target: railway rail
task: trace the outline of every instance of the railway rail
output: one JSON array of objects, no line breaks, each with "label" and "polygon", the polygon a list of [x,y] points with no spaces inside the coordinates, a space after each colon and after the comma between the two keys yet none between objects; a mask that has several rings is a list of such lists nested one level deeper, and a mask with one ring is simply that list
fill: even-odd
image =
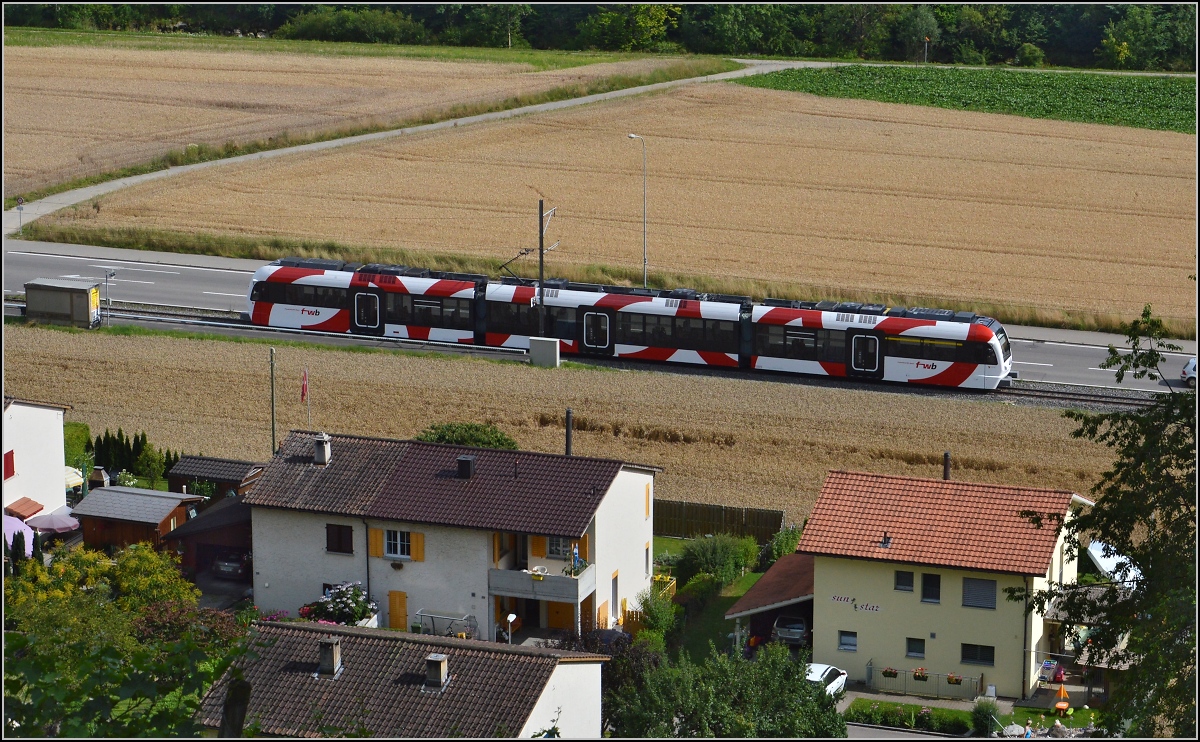
[{"label": "railway rail", "polygon": [[[137,304],[114,302],[112,308],[104,307],[105,318],[133,322],[157,323],[220,331],[249,331],[256,335],[296,338],[330,339],[370,346],[453,352],[485,357],[526,358],[528,353],[520,349],[485,347],[444,342],[395,338],[367,337],[330,332],[257,326],[245,320],[240,312],[189,307]],[[1079,389],[1064,390],[1030,386],[1031,382],[1018,382],[1012,386],[1002,386],[986,393],[972,392],[969,396],[976,397],[982,394],[1015,403],[1019,401],[1070,408],[1129,411],[1144,409],[1153,404],[1149,394],[1125,390],[1084,391]],[[588,363],[625,368],[631,367],[629,363],[588,358]],[[878,388],[890,391],[905,389],[903,385],[864,385],[864,388]],[[24,311],[24,302],[6,300],[4,308]],[[913,387],[914,392],[951,394],[962,390],[934,390]],[[687,373],[697,373],[703,370],[689,367],[677,370]]]}]

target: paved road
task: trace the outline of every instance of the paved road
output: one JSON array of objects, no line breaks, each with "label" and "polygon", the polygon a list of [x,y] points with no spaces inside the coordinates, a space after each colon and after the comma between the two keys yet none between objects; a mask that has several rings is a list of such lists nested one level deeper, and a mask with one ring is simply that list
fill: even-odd
[{"label": "paved road", "polygon": [[[4,294],[21,293],[25,282],[34,278],[93,277],[102,280],[107,269],[117,273],[107,289],[114,300],[214,309],[243,310],[250,276],[262,261],[60,244],[5,239],[4,243]],[[1010,326],[1016,368],[1022,379],[1097,386],[1115,386],[1114,373],[1099,368],[1109,344],[1123,348],[1124,338],[1116,335],[1015,326]],[[1178,385],[1178,375],[1186,358],[1196,354],[1196,341],[1178,341],[1185,352],[1170,355],[1164,370],[1172,384]],[[1152,390],[1165,390],[1168,382],[1137,381],[1127,377],[1122,386]]]}]

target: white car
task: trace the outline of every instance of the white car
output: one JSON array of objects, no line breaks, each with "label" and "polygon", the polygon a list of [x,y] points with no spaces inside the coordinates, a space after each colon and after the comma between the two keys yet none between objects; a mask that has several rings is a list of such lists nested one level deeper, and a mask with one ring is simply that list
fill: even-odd
[{"label": "white car", "polygon": [[832,696],[836,696],[844,691],[848,672],[827,664],[814,663],[808,665],[807,680],[825,688],[826,693]]},{"label": "white car", "polygon": [[1197,384],[1197,358],[1193,357],[1186,362],[1181,373],[1181,380],[1190,388],[1195,389]]}]

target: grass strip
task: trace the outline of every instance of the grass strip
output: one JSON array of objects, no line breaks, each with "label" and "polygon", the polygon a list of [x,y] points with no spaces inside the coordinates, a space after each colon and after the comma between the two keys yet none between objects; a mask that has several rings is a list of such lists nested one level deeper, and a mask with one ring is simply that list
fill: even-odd
[{"label": "grass strip", "polygon": [[4,205],[5,210],[16,207],[18,195],[29,203],[56,194],[132,176],[164,170],[170,168],[307,144],[385,131],[415,127],[449,120],[525,107],[676,80],[721,73],[741,68],[739,63],[713,57],[688,57],[648,73],[633,75],[617,75],[553,88],[544,91],[513,96],[500,100],[458,104],[405,119],[299,135],[295,135],[285,131],[267,138],[246,142],[228,142],[219,146],[207,144],[190,144],[180,150],[172,150],[148,162],[88,176],[5,198]]},{"label": "grass strip", "polygon": [[861,99],[1069,121],[1122,126],[1196,134],[1196,78],[1149,75],[1119,75],[1076,72],[1026,72],[1003,69],[976,69],[850,65],[823,69],[796,69],[738,79],[742,85],[808,93],[821,96]]},{"label": "grass strip", "polygon": [[[123,227],[92,228],[79,224],[59,224],[36,221],[25,227],[25,238],[38,241],[93,245],[134,250],[157,251],[270,261],[282,257],[328,258],[353,262],[415,265],[435,270],[486,274],[494,278],[499,277],[499,259],[467,255],[407,250],[403,248],[376,247],[278,237],[249,237]],[[851,290],[832,286],[742,278],[726,278],[669,271],[652,271],[648,281],[655,288],[690,287],[702,292],[750,296],[757,300],[767,297],[796,300],[832,300],[883,304],[887,306],[930,306],[991,316],[1006,324],[1123,334],[1122,322],[1133,320],[1114,314],[1079,310],[1053,309],[998,302],[967,301],[903,292],[887,293]],[[554,265],[551,276],[581,283],[633,286],[642,281],[639,266],[586,265]],[[1166,331],[1171,338],[1196,339],[1196,324],[1193,318],[1163,318]],[[534,264],[510,266],[515,273],[529,279],[537,276]],[[88,208],[76,206],[80,221],[87,219]]]},{"label": "grass strip", "polygon": [[681,633],[680,654],[686,652],[690,660],[696,663],[701,662],[710,654],[710,642],[720,650],[726,650],[731,646],[727,635],[733,631],[734,623],[723,618],[725,614],[765,573],[751,572],[743,575],[726,587],[694,616],[689,618]]},{"label": "grass strip", "polygon": [[962,735],[972,730],[972,715],[970,711],[913,704],[877,701],[866,698],[858,698],[853,701],[844,713],[845,721],[905,729],[916,729],[949,734]]}]

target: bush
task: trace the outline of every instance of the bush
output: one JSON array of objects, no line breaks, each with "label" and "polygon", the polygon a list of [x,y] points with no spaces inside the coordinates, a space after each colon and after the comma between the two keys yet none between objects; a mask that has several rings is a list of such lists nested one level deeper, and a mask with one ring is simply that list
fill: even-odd
[{"label": "bush", "polygon": [[300,608],[299,614],[301,618],[319,622],[343,624],[353,624],[374,614],[378,608],[377,604],[369,598],[359,582],[341,584],[334,587],[323,597]]},{"label": "bush", "polygon": [[638,633],[633,643],[641,651],[655,655],[665,655],[666,649],[665,641],[663,633],[659,631],[651,629],[644,629]]},{"label": "bush", "polygon": [[794,525],[787,525],[773,536],[770,542],[763,547],[759,561],[759,571],[766,571],[783,555],[794,553],[802,535],[802,529]]},{"label": "bush", "polygon": [[637,593],[635,601],[643,615],[643,624],[646,629],[657,633],[662,637],[672,632],[676,628],[680,608],[664,593],[652,586]]},{"label": "bush", "polygon": [[686,584],[695,576],[701,573],[708,573],[716,578],[721,586],[731,583],[739,576],[743,568],[754,565],[757,560],[758,548],[756,542],[747,554],[748,542],[754,542],[752,538],[743,539],[727,534],[718,534],[710,538],[698,538],[687,543],[677,565],[676,575],[680,583]]},{"label": "bush", "polygon": [[328,41],[400,44],[421,44],[425,38],[424,26],[407,15],[389,10],[364,9],[360,10],[336,9],[319,5],[315,10],[299,15],[279,28],[275,33],[276,38]]},{"label": "bush", "polygon": [[999,714],[999,709],[996,702],[988,698],[981,698],[976,702],[972,712],[972,729],[975,735],[985,737],[989,735],[991,731],[995,730],[996,720]]},{"label": "bush", "polygon": [[906,729],[917,729],[947,734],[962,735],[968,733],[970,726],[965,712],[956,710],[887,702],[872,702],[865,699],[860,699],[853,702],[844,715],[845,721]]},{"label": "bush", "polygon": [[692,577],[678,592],[685,598],[684,603],[686,607],[694,605],[698,608],[702,608],[713,597],[719,593],[723,585],[715,576],[709,573],[700,573]]},{"label": "bush", "polygon": [[1028,42],[1021,45],[1016,55],[1014,62],[1017,66],[1028,67],[1038,67],[1042,65],[1044,61],[1044,51],[1034,44]]},{"label": "bush", "polygon": [[517,442],[494,425],[473,423],[445,423],[432,425],[414,438],[419,441],[509,450],[518,450]]}]

